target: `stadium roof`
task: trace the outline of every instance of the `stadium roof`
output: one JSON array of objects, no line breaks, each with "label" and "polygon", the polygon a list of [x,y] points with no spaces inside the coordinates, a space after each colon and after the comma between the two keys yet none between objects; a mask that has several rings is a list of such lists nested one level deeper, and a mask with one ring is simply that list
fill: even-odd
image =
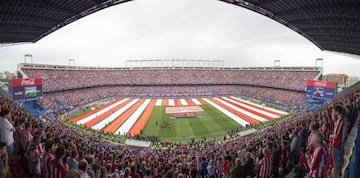
[{"label": "stadium roof", "polygon": [[[360,1],[356,0],[257,0],[219,0],[249,9],[271,18],[297,32],[312,42],[322,50],[327,50],[358,55],[360,55]],[[36,0],[2,0],[0,3],[0,44],[35,42],[54,31],[72,22],[90,14],[110,6],[127,2],[132,0],[50,0],[46,1]]]}]

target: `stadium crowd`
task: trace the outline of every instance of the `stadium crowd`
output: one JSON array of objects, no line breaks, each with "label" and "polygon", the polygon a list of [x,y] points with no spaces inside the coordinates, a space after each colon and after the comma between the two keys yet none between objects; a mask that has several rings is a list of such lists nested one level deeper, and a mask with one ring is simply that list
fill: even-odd
[{"label": "stadium crowd", "polygon": [[0,95],[0,122],[1,138],[0,149],[1,157],[0,172],[2,177],[7,177],[9,170],[8,166],[15,155],[20,155],[28,174],[32,177],[44,177],[57,178],[61,177],[122,178],[156,178],[189,177],[193,178],[202,177],[230,177],[239,178],[256,176],[260,178],[281,177],[292,168],[296,168],[297,176],[306,173],[315,178],[319,178],[332,173],[333,177],[337,178],[343,161],[344,142],[359,112],[360,98],[360,86],[337,98],[332,103],[321,108],[316,112],[310,112],[296,115],[287,121],[247,136],[240,137],[226,142],[208,141],[201,145],[178,148],[170,147],[161,149],[135,148],[112,144],[83,134],[65,126],[61,120],[51,122],[34,118],[28,113],[6,96]]},{"label": "stadium crowd", "polygon": [[320,71],[285,71],[263,70],[246,70],[204,69],[154,69],[134,70],[130,69],[126,70],[71,70],[49,69],[40,69],[22,68],[22,71],[30,78],[43,78],[44,80],[43,84],[44,92],[54,91],[78,88],[82,88],[98,86],[119,85],[147,85],[151,86],[164,85],[215,85],[230,84],[253,85],[304,91],[306,80],[312,80],[316,78]]},{"label": "stadium crowd", "polygon": [[125,97],[160,98],[182,98],[201,97],[224,96],[242,96],[255,97],[264,101],[272,102],[290,108],[296,107],[299,108],[303,108],[306,100],[304,92],[260,87],[236,85],[202,85],[198,86],[192,85],[194,86],[115,86],[95,87],[83,89],[78,89],[61,91],[46,93],[44,95],[44,99],[40,100],[40,104],[46,108],[55,111],[59,110],[62,106],[56,103],[55,100],[70,108],[76,108],[79,106],[102,99],[112,97]]}]

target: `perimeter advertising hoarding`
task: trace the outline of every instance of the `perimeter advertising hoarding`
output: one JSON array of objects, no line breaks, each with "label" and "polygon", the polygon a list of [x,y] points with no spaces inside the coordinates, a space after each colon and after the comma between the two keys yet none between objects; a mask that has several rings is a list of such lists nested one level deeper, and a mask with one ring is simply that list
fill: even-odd
[{"label": "perimeter advertising hoarding", "polygon": [[27,78],[25,79],[13,79],[12,81],[12,85],[11,89],[12,97],[14,101],[27,101],[36,100],[43,97],[42,86],[42,79],[40,78]]},{"label": "perimeter advertising hoarding", "polygon": [[337,92],[337,83],[335,82],[324,81],[316,80],[307,80],[306,84],[307,88],[306,95],[309,99],[321,101],[331,101],[335,96]]}]

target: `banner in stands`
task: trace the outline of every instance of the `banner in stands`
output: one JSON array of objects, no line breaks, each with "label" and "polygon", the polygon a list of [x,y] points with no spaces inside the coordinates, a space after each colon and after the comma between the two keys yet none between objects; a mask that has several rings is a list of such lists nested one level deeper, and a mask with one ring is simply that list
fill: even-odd
[{"label": "banner in stands", "polygon": [[36,100],[43,97],[42,86],[42,79],[40,78],[28,78],[24,79],[13,79],[12,82],[11,91],[13,100],[16,101],[27,101]]},{"label": "banner in stands", "polygon": [[335,82],[324,81],[316,80],[307,80],[306,84],[307,88],[306,95],[308,98],[309,99],[314,101],[319,101],[319,103],[327,103],[332,100],[335,96],[337,92],[337,83]]}]

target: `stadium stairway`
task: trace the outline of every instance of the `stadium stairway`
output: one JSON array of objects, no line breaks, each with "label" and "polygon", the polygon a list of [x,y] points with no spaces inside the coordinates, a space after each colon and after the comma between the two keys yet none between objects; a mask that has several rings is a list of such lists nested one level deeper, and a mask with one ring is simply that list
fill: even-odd
[{"label": "stadium stairway", "polygon": [[62,108],[65,108],[65,105],[63,103],[56,99],[53,100],[54,103]]},{"label": "stadium stairway", "polygon": [[21,102],[21,106],[33,115],[34,117],[39,118],[44,111],[45,113],[45,109],[38,104],[37,101],[24,101],[26,102]]}]

